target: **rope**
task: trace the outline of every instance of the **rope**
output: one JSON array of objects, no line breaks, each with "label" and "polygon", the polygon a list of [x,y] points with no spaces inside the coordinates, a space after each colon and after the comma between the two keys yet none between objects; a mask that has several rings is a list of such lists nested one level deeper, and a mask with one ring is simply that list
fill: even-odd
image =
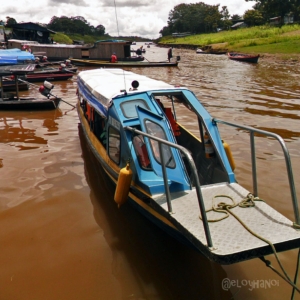
[{"label": "rope", "polygon": [[[292,286],[296,290],[300,293],[300,291],[290,278],[286,272],[279,259],[275,248],[273,244],[268,240],[262,237],[254,232],[235,214],[230,210],[237,206],[244,208],[255,207],[255,201],[265,201],[258,197],[254,197],[250,192],[241,202],[237,203],[234,202],[233,198],[227,195],[217,195],[213,197],[213,204],[211,209],[205,212],[214,211],[219,213],[223,213],[226,215],[219,219],[209,220],[207,222],[216,222],[227,218],[230,214],[239,221],[242,226],[250,233],[254,236],[268,244],[271,248],[280,267],[280,268],[284,274],[284,276],[277,271],[271,264],[269,260],[265,260],[265,258],[261,258],[266,264],[269,267]],[[226,197],[232,201],[232,205],[224,202],[221,202],[214,206],[214,198]],[[201,220],[201,215],[200,218]],[[296,283],[296,278],[295,281]]]}]

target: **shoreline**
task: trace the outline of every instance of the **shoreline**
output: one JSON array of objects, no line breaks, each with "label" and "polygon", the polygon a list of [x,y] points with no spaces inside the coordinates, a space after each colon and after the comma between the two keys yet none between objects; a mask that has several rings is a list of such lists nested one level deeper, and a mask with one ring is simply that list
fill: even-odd
[{"label": "shoreline", "polygon": [[[276,54],[265,53],[261,53],[260,55],[260,59],[269,62],[292,65],[300,65],[300,54],[297,53],[291,54],[276,53]],[[162,44],[158,43],[157,46],[165,48],[171,47],[179,49],[183,49],[194,50],[201,47],[195,45],[181,44]],[[228,51],[228,49],[221,47],[220,48],[220,44],[212,44],[208,46],[217,51],[223,52],[221,51],[235,52],[232,50],[233,51]],[[237,52],[241,52],[243,51],[239,51]]]}]

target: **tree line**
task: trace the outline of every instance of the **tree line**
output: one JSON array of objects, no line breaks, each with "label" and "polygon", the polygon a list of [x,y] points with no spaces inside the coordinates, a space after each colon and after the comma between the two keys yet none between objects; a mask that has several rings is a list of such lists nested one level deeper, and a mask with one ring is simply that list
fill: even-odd
[{"label": "tree line", "polygon": [[246,2],[255,1],[255,3],[251,10],[247,10],[242,17],[236,14],[231,16],[229,13],[227,6],[213,5],[209,5],[202,2],[191,4],[180,4],[174,7],[169,13],[167,25],[161,29],[159,33],[163,36],[165,36],[177,33],[189,32],[195,34],[214,32],[218,31],[220,29],[229,29],[237,20],[242,20],[249,26],[263,25],[269,22],[270,18],[279,17],[283,25],[284,16],[288,14],[292,14],[295,21],[299,21],[300,9],[300,0],[245,0]]},{"label": "tree line", "polygon": [[[52,31],[62,32],[66,34],[75,34],[97,36],[101,36],[105,35],[105,27],[102,25],[94,26],[89,23],[85,18],[81,16],[71,17],[63,16],[59,17],[53,16],[48,24],[41,24]],[[13,18],[8,17],[6,22],[6,26],[9,27],[10,25],[17,24],[17,21]]]}]

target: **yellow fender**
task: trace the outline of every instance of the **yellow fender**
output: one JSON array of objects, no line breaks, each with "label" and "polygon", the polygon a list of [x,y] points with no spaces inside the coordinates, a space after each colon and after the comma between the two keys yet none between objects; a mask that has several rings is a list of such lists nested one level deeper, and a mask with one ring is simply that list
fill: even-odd
[{"label": "yellow fender", "polygon": [[117,206],[119,207],[127,201],[128,196],[132,178],[132,171],[130,168],[130,166],[128,162],[126,166],[127,167],[122,168],[120,171],[118,179],[114,197],[115,202],[119,205]]},{"label": "yellow fender", "polygon": [[233,171],[235,168],[235,164],[231,151],[229,144],[227,144],[227,143],[223,141],[223,145],[228,159],[232,169]]}]

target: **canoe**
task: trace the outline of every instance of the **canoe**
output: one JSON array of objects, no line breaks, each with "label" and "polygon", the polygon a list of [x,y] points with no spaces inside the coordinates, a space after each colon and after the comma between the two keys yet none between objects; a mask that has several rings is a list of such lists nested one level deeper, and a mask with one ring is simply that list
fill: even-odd
[{"label": "canoe", "polygon": [[112,63],[105,61],[96,60],[82,59],[70,59],[72,64],[79,66],[94,66],[99,67],[112,68],[141,67],[174,67],[178,66],[178,61],[172,62],[158,62],[138,61],[120,61],[116,63]]},{"label": "canoe", "polygon": [[257,63],[260,56],[258,53],[258,55],[244,54],[242,53],[228,52],[227,56],[228,54],[229,59],[244,62]]},{"label": "canoe", "polygon": [[[290,157],[284,142],[280,136],[267,131],[256,128],[223,121],[212,117],[201,100],[189,89],[168,84],[164,82],[118,68],[112,69],[99,68],[80,72],[77,76],[77,108],[83,139],[82,143],[86,143],[97,160],[115,186],[114,200],[117,206],[130,205],[174,238],[201,253],[214,262],[221,264],[230,264],[274,254],[274,249],[278,252],[300,248],[300,241],[298,204],[290,161]],[[256,135],[275,138],[281,146],[286,162],[287,172],[281,175],[283,180],[288,180],[291,188],[289,198],[293,204],[295,220],[291,220],[272,208],[273,199],[261,199],[257,191],[257,182],[255,148]],[[218,124],[235,128],[247,135],[251,134],[248,151],[252,160],[253,193],[237,182],[234,171],[236,166],[229,146],[221,137]],[[188,130],[188,124],[180,124],[177,119],[185,106],[194,116],[194,120],[198,127],[198,134],[192,133]],[[263,186],[267,173],[260,177],[259,184]],[[276,198],[276,186],[271,196]]]}]

